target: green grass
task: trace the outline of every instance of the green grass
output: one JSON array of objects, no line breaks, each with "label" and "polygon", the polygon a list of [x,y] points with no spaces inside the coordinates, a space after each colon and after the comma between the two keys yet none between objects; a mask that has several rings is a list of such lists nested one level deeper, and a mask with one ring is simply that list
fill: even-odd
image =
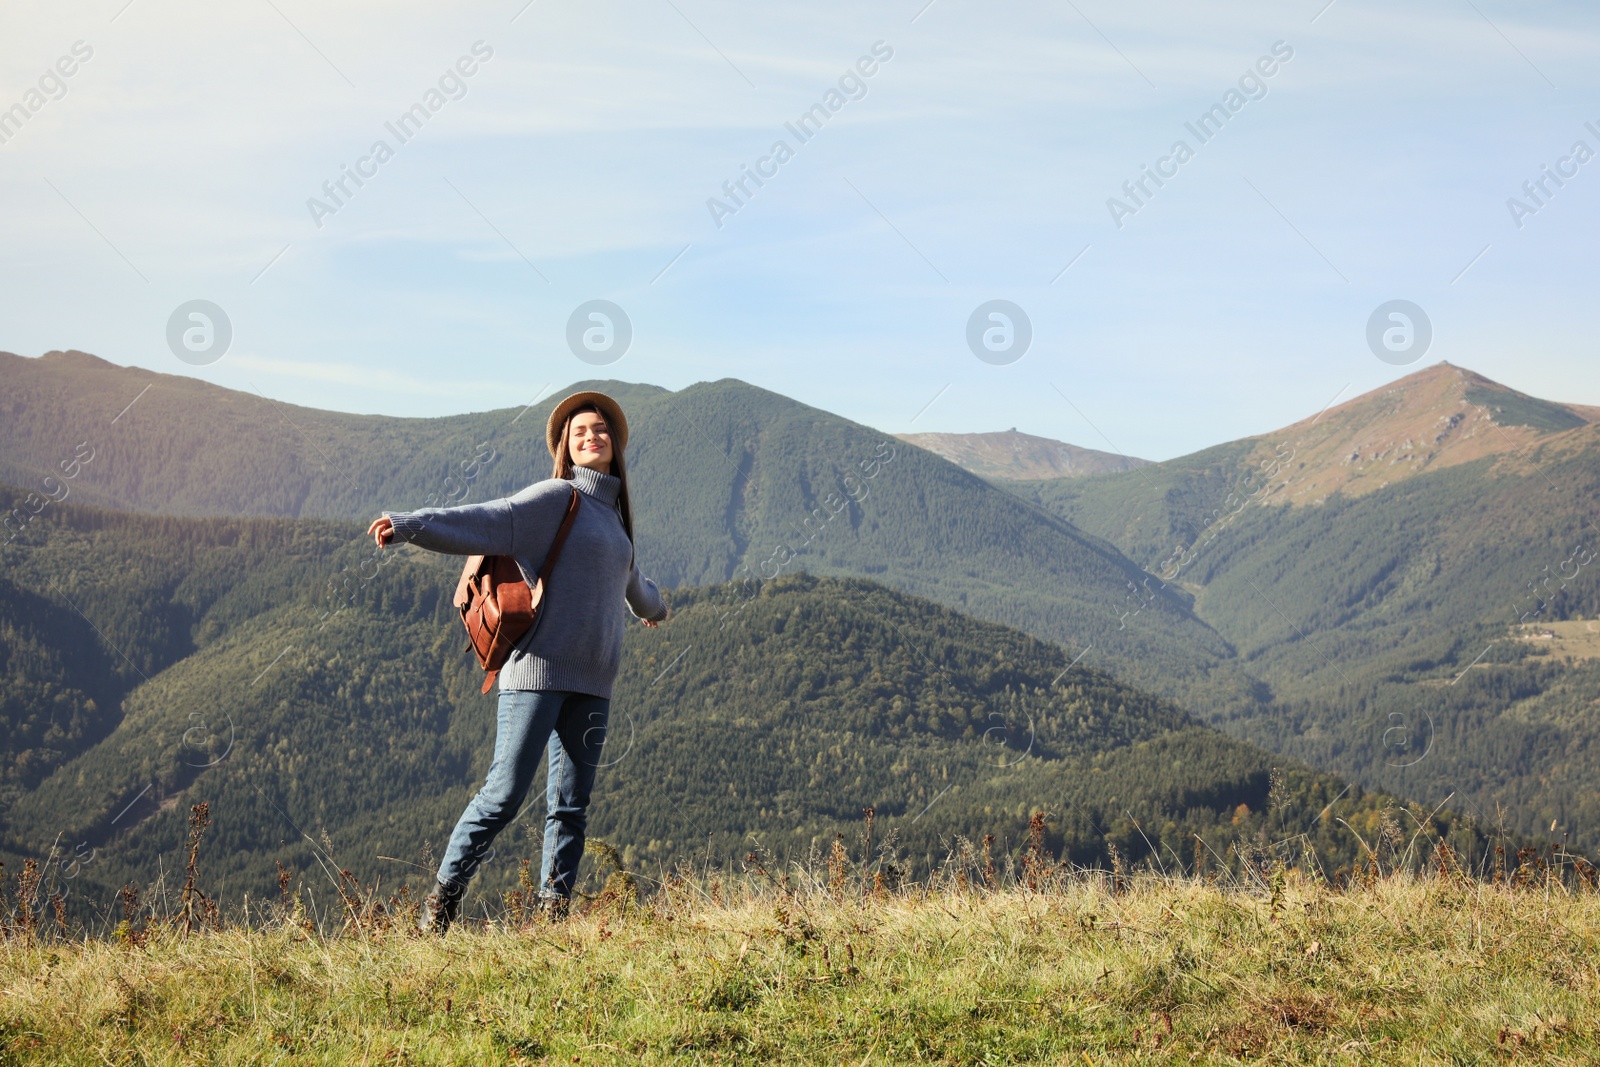
[{"label": "green grass", "polygon": [[970,850],[927,883],[903,886],[862,876],[839,845],[827,867],[665,878],[640,902],[621,873],[563,924],[528,920],[515,894],[495,916],[458,924],[443,941],[413,933],[405,895],[383,906],[353,890],[343,918],[317,924],[301,905],[274,903],[188,934],[143,912],[116,937],[69,939],[11,929],[0,949],[0,1063],[191,1064],[460,1064],[698,1062],[1052,1064],[1180,1063],[1369,1064],[1592,1063],[1600,1056],[1600,895],[1529,867],[1496,884],[1449,874],[1389,874],[1341,891],[1293,870],[1212,881],[1023,865],[997,874]]},{"label": "green grass", "polygon": [[1543,432],[1557,432],[1584,425],[1584,419],[1563,406],[1500,388],[1477,387],[1466,391],[1465,398],[1469,403],[1490,409],[1495,422],[1507,426],[1527,426]]}]

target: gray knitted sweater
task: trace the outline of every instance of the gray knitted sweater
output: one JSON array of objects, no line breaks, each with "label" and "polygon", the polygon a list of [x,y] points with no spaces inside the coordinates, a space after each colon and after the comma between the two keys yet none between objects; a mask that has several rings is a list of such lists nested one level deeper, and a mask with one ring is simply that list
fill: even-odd
[{"label": "gray knitted sweater", "polygon": [[385,514],[394,523],[394,544],[409,543],[437,552],[461,555],[511,555],[531,585],[538,574],[564,516],[574,485],[582,492],[579,511],[546,588],[537,625],[515,648],[497,677],[500,690],[565,690],[609,698],[619,665],[626,619],[624,603],[635,617],[659,622],[667,610],[656,584],[640,574],[616,503],[621,485],[619,477],[576,466],[571,481],[553,478],[533,483],[509,497],[468,505]]}]

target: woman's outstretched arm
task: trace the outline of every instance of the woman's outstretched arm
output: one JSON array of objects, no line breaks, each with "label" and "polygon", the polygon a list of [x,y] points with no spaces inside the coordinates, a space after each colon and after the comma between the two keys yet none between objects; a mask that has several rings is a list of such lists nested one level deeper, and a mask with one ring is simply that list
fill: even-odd
[{"label": "woman's outstretched arm", "polygon": [[426,508],[411,512],[386,512],[368,528],[380,548],[393,543],[409,543],[436,552],[461,555],[512,554],[514,531],[511,502],[502,498],[481,503],[445,508]]}]

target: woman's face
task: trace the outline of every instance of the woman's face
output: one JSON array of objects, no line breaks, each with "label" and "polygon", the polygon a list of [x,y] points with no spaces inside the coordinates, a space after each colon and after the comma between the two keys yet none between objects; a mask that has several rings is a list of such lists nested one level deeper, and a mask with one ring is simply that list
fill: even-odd
[{"label": "woman's face", "polygon": [[569,454],[573,464],[596,470],[602,473],[609,473],[613,452],[611,435],[603,416],[595,411],[578,412],[571,420],[568,441]]}]

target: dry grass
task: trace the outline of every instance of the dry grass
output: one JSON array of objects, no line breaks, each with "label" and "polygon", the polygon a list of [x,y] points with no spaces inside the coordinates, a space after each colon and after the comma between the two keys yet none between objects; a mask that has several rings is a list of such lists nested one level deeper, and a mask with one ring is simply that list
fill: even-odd
[{"label": "dry grass", "polygon": [[1579,619],[1522,624],[1513,628],[1513,634],[1517,639],[1545,652],[1553,659],[1568,663],[1600,658],[1600,620],[1587,620]]},{"label": "dry grass", "polygon": [[1390,873],[1341,891],[1283,868],[1241,885],[1023,864],[1006,878],[972,853],[929,885],[902,885],[833,855],[831,864],[776,877],[751,856],[742,875],[670,876],[640,902],[630,877],[614,871],[606,889],[560,926],[541,923],[511,894],[497,919],[459,926],[443,941],[414,934],[410,895],[378,901],[351,889],[336,931],[325,936],[292,896],[266,913],[188,925],[138,906],[117,937],[71,939],[15,932],[0,945],[0,1062],[131,1064],[460,1064],[780,1061],[798,1063],[1112,1063],[1437,1064],[1600,1061],[1600,893],[1544,875],[1475,883],[1444,865],[1432,875]]}]

